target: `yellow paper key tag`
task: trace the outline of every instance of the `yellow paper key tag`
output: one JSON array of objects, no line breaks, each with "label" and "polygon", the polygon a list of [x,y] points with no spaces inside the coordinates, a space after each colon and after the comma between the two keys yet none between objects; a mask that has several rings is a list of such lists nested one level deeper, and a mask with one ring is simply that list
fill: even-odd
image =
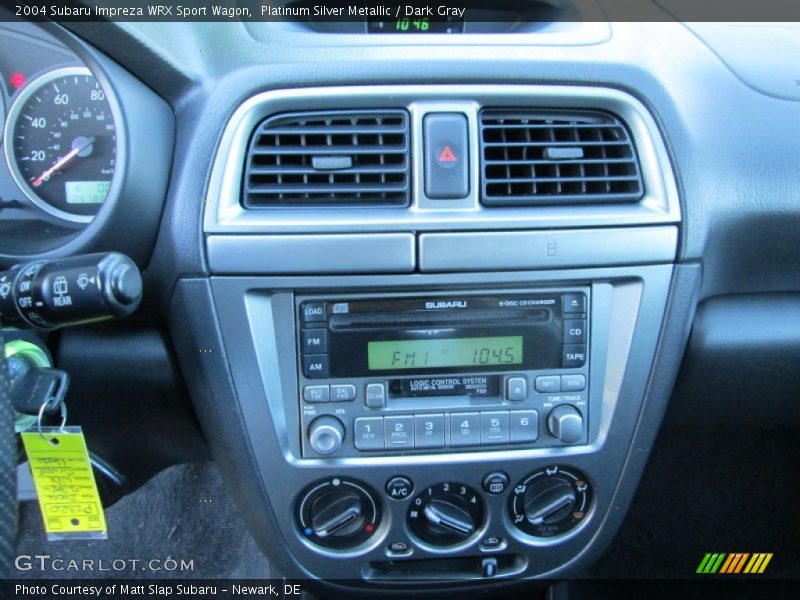
[{"label": "yellow paper key tag", "polygon": [[103,509],[94,477],[84,437],[80,427],[44,428],[40,430],[21,433],[34,482],[48,540],[79,539],[106,539],[107,528]]}]

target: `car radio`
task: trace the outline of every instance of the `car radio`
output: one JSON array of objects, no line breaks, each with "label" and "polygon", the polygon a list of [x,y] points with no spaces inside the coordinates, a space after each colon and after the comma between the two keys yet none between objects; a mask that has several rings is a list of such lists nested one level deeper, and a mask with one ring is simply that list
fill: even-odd
[{"label": "car radio", "polygon": [[453,293],[431,296],[406,296],[296,297],[299,384],[303,456],[310,458],[486,450],[516,447],[544,447],[585,443],[587,435],[590,295],[588,287],[553,290]]}]

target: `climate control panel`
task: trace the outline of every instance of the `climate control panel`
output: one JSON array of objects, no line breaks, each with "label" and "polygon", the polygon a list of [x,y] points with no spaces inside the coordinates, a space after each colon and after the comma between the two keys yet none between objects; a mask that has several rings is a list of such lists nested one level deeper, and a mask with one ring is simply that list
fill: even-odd
[{"label": "climate control panel", "polygon": [[384,545],[386,556],[395,560],[410,557],[419,551],[443,554],[471,551],[491,555],[511,548],[553,541],[566,536],[585,522],[593,507],[594,491],[587,476],[573,467],[554,464],[520,476],[515,484],[506,472],[499,470],[487,472],[478,485],[452,480],[427,485],[415,492],[415,485],[411,478],[400,474],[387,478],[382,495],[358,480],[336,476],[316,481],[305,489],[296,500],[295,517],[299,536],[316,549],[349,554],[379,541]]}]

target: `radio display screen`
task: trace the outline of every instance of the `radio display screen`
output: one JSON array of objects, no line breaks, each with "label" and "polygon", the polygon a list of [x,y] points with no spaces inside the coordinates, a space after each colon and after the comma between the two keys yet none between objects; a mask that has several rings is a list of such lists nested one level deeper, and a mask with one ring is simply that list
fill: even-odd
[{"label": "radio display screen", "polygon": [[370,371],[400,370],[405,369],[513,365],[523,364],[523,336],[502,336],[500,337],[485,337],[442,339],[379,341],[368,341],[368,367]]}]

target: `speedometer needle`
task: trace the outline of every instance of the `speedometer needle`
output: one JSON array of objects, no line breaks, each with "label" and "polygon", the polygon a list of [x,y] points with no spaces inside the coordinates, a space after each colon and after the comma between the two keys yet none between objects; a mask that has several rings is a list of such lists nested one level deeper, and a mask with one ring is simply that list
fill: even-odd
[{"label": "speedometer needle", "polygon": [[92,136],[88,138],[85,138],[85,142],[77,146],[64,156],[48,169],[36,178],[33,181],[31,185],[35,188],[39,186],[49,178],[54,173],[62,168],[76,156],[95,142],[96,137]]}]

